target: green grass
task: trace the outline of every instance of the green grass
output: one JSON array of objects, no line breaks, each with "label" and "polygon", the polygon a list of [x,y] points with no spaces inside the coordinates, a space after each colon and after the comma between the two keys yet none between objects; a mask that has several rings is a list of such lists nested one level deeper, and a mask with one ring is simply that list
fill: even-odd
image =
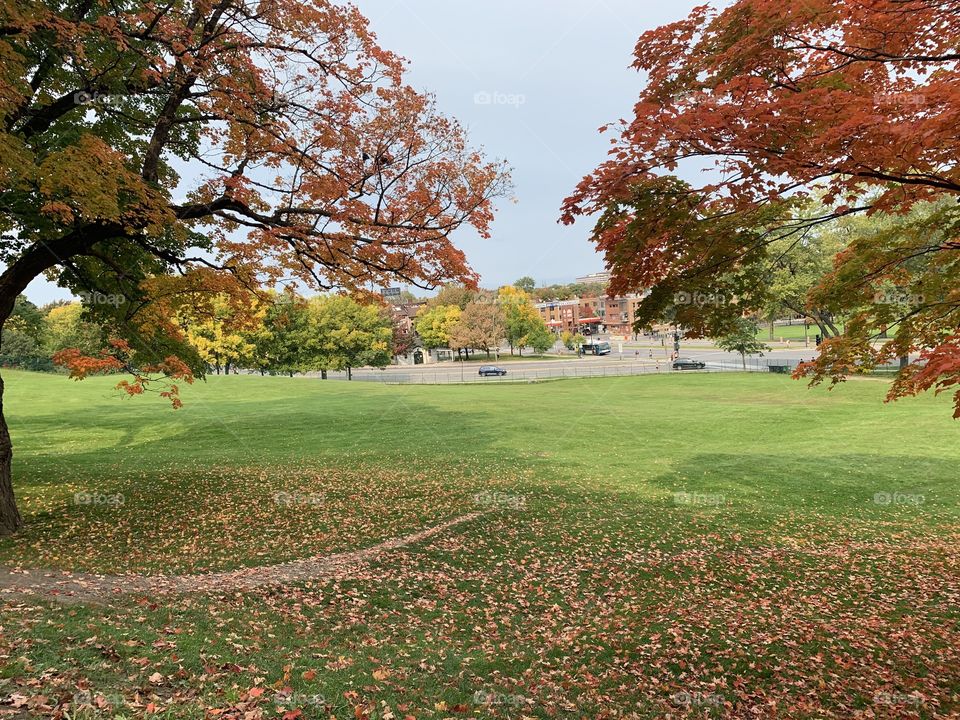
[{"label": "green grass", "polygon": [[[84,686],[112,701],[102,710],[81,707],[81,717],[184,717],[275,717],[299,707],[304,718],[593,717],[736,716],[800,718],[872,712],[876,717],[944,717],[957,710],[959,685],[960,432],[945,398],[922,397],[885,406],[881,380],[859,379],[830,392],[774,375],[699,375],[634,377],[491,386],[387,386],[297,378],[217,377],[184,390],[185,408],[174,412],[157,400],[119,398],[107,377],[74,384],[61,377],[7,371],[5,406],[14,436],[16,487],[28,527],[20,536],[0,541],[0,565],[112,572],[199,572],[260,565],[363,547],[480,509],[482,517],[416,545],[396,551],[345,578],[244,593],[120,599],[110,608],[9,599],[0,616],[0,696],[46,697],[50,708]],[[75,504],[76,492],[123,498],[123,504]],[[922,495],[922,502],[877,504],[875,493]],[[273,497],[282,492],[304,502],[278,506]],[[502,704],[478,704],[476,693],[488,693]],[[284,687],[299,695],[284,703]]]},{"label": "green grass", "polygon": [[[780,342],[781,338],[792,342],[798,340],[803,341],[805,334],[804,324],[800,323],[792,325],[777,325],[774,330],[774,341]],[[765,324],[760,324],[757,334],[757,338],[762,341],[770,341],[769,326]],[[813,343],[819,331],[816,325],[811,325],[806,332],[810,342]]]}]

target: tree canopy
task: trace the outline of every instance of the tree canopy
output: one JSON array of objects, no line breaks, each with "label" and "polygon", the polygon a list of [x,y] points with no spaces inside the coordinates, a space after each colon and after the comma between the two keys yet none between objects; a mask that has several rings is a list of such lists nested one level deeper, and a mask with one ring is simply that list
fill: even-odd
[{"label": "tree canopy", "polygon": [[[867,232],[836,256],[832,270],[808,299],[814,309],[826,301],[855,309],[871,306],[860,322],[849,322],[841,336],[826,343],[817,364],[803,368],[815,378],[841,379],[848,373],[912,351],[920,356],[895,381],[890,397],[960,384],[960,205],[960,156],[957,48],[960,17],[948,0],[879,0],[865,4],[837,0],[739,0],[720,10],[701,5],[683,20],[643,33],[636,46],[634,67],[648,78],[630,118],[615,128],[609,159],[583,180],[563,205],[562,219],[569,224],[581,216],[599,214],[593,237],[613,273],[611,292],[652,288],[650,303],[666,307],[679,292],[736,298],[739,302],[678,309],[678,316],[693,333],[723,333],[746,310],[761,310],[760,284],[768,282],[774,242],[799,242],[816,228],[856,214],[874,218],[906,214],[919,204],[945,199],[935,214],[905,233]],[[877,345],[876,316],[902,327],[895,342]],[[891,286],[923,300],[910,305],[875,302]],[[681,165],[706,169],[702,183],[686,183],[672,176]],[[815,193],[823,198],[822,213],[806,214],[806,198]],[[935,293],[908,291],[920,278],[934,279]],[[916,275],[918,258],[924,259],[923,275]],[[960,418],[960,391],[954,396]]]},{"label": "tree canopy", "polygon": [[[460,124],[438,113],[432,97],[414,90],[403,80],[404,60],[379,46],[363,15],[353,6],[322,0],[178,2],[55,3],[9,0],[0,5],[0,221],[0,324],[10,315],[17,296],[42,272],[79,295],[122,298],[122,302],[89,302],[91,313],[113,318],[116,339],[102,356],[62,355],[76,378],[100,370],[127,369],[135,378],[123,387],[138,395],[156,374],[187,378],[205,367],[174,320],[181,308],[199,306],[224,293],[236,295],[285,282],[357,293],[398,281],[428,289],[449,280],[473,284],[477,278],[450,236],[465,224],[487,237],[493,217],[493,201],[508,190],[506,168],[470,148]],[[0,426],[0,534],[20,526],[9,484],[9,439]]]}]

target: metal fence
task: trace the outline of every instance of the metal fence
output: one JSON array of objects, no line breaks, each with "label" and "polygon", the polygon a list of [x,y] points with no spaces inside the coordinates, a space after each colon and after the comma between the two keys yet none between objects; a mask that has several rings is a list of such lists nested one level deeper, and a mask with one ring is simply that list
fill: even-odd
[{"label": "metal fence", "polygon": [[[379,370],[364,369],[352,371],[353,381],[392,384],[458,384],[535,382],[566,378],[585,378],[618,377],[673,373],[768,372],[792,373],[798,362],[794,360],[758,359],[747,358],[746,368],[740,360],[727,360],[707,361],[706,369],[674,371],[670,362],[666,360],[657,364],[641,363],[611,363],[599,362],[594,365],[567,365],[565,361],[559,361],[547,368],[512,368],[513,363],[505,363],[501,366],[508,372],[505,376],[480,377],[478,373],[479,365],[472,363],[465,364],[462,368],[455,365],[445,365],[436,369],[419,366],[423,369],[407,372],[395,369]],[[328,372],[329,379],[347,380],[346,372]]]}]

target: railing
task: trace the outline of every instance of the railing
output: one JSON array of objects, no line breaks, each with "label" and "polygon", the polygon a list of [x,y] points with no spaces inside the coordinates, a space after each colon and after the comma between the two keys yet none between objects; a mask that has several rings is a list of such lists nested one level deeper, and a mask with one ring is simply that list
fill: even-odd
[{"label": "railing", "polygon": [[[353,380],[360,382],[378,382],[386,384],[459,384],[535,382],[566,378],[590,378],[635,376],[655,374],[678,373],[682,374],[728,372],[777,372],[792,373],[798,361],[770,359],[748,358],[745,367],[741,360],[725,360],[707,361],[706,369],[674,371],[670,361],[662,361],[656,364],[644,363],[615,364],[601,361],[593,365],[570,365],[562,361],[554,363],[552,367],[527,369],[510,367],[515,363],[504,363],[508,375],[483,377],[478,375],[479,365],[472,363],[461,368],[456,364],[433,367],[421,366],[416,371],[363,369],[352,371]],[[346,373],[330,371],[328,377],[335,380],[346,380]]]}]

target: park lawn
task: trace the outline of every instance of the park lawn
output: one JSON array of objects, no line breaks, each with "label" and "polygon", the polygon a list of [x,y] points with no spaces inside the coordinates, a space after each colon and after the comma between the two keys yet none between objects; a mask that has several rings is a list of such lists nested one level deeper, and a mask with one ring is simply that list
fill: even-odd
[{"label": "park lawn", "polygon": [[[0,541],[0,565],[120,573],[188,573],[260,565],[364,547],[480,510],[481,516],[420,543],[396,550],[346,577],[245,592],[118,598],[108,607],[9,597],[0,610],[0,693],[44,716],[70,703],[79,688],[102,697],[103,710],[83,706],[78,717],[261,718],[373,718],[730,716],[735,717],[946,717],[960,709],[959,429],[944,398],[926,397],[883,405],[884,382],[863,378],[828,392],[777,375],[743,374],[630,377],[500,386],[385,386],[298,378],[216,377],[184,390],[185,408],[174,412],[157,400],[119,398],[107,377],[74,384],[62,377],[5,371],[6,407],[14,437],[17,492],[28,527],[19,537]],[[77,505],[77,492],[124,502]]]}]

